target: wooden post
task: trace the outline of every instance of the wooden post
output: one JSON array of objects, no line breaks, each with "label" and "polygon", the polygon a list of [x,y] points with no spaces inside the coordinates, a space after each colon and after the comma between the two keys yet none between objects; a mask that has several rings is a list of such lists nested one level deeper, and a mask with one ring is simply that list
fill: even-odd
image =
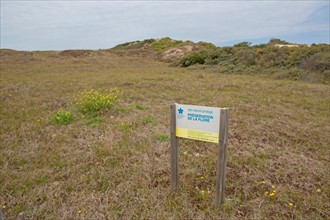
[{"label": "wooden post", "polygon": [[178,139],[176,136],[176,104],[172,104],[170,108],[171,115],[170,120],[170,124],[171,144],[170,148],[171,154],[171,190],[174,191],[178,190],[179,184],[178,164]]},{"label": "wooden post", "polygon": [[229,111],[229,109],[225,108],[224,109],[220,109],[220,123],[219,136],[219,140],[218,159],[216,165],[216,193],[215,204],[218,205],[223,203],[224,201],[225,182],[226,170],[226,160],[227,154],[226,156],[227,149],[228,133]]},{"label": "wooden post", "polygon": [[21,220],[25,220],[25,214],[26,213],[22,212],[18,214],[18,218],[16,219]]},{"label": "wooden post", "polygon": [[2,211],[2,207],[0,207],[0,220],[4,220],[4,217]]}]

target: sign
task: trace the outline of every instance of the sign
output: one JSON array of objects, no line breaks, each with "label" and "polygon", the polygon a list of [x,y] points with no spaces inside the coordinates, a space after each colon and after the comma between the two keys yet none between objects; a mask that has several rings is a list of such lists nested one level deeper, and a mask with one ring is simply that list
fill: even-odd
[{"label": "sign", "polygon": [[189,105],[175,104],[176,108],[176,136],[178,137],[191,139],[209,142],[215,143],[219,143],[220,114],[220,108],[200,106]]},{"label": "sign", "polygon": [[218,143],[218,158],[216,164],[216,189],[215,204],[218,205],[224,203],[225,180],[226,172],[226,165],[228,136],[229,108],[218,108],[201,106],[185,105],[175,103],[170,106],[171,115],[170,120],[170,126],[171,142],[170,146],[171,170],[171,187],[172,191],[177,191],[179,187],[179,167],[178,169],[179,159],[179,137],[215,143]]}]

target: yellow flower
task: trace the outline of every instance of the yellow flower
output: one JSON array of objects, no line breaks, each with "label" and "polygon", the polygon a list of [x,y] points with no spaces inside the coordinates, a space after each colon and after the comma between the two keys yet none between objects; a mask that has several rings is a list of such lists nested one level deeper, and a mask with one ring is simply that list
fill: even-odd
[{"label": "yellow flower", "polygon": [[7,207],[8,206],[4,205],[3,204],[2,209],[6,209]]},{"label": "yellow flower", "polygon": [[288,205],[292,207],[293,205],[293,203],[289,202]]},{"label": "yellow flower", "polygon": [[275,193],[276,191],[277,190],[273,190],[272,193]]},{"label": "yellow flower", "polygon": [[265,192],[266,197],[269,193],[268,190],[267,192]]},{"label": "yellow flower", "polygon": [[204,176],[199,177],[202,179],[204,179]]},{"label": "yellow flower", "polygon": [[259,182],[262,184],[264,184],[267,183],[263,180]]},{"label": "yellow flower", "polygon": [[269,196],[271,197],[275,195],[275,193],[270,193]]},{"label": "yellow flower", "polygon": [[275,186],[274,185],[271,186],[274,190]]},{"label": "yellow flower", "polygon": [[201,190],[201,193],[204,194],[206,192],[203,190]]},{"label": "yellow flower", "polygon": [[81,214],[83,212],[80,210],[78,210],[78,214]]}]

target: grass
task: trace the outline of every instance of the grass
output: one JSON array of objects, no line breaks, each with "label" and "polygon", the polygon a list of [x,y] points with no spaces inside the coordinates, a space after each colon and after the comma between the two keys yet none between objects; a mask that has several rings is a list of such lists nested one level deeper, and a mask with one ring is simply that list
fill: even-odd
[{"label": "grass", "polygon": [[[9,219],[15,219],[19,212],[25,211],[28,219],[130,219],[134,218],[145,219],[285,219],[289,218],[308,219],[329,219],[329,194],[330,190],[329,163],[330,128],[329,95],[329,85],[277,80],[268,77],[222,74],[212,69],[170,67],[166,64],[133,56],[106,51],[98,51],[95,55],[81,58],[62,56],[57,52],[39,52],[9,55],[1,54],[0,153],[0,200],[4,216]],[[230,122],[225,203],[218,207],[214,207],[216,144],[180,139],[179,171],[180,175],[180,190],[176,195],[170,192],[169,171],[169,105],[174,102],[207,106],[230,107]],[[50,120],[51,115],[60,109],[69,109],[72,98],[78,91],[117,88],[121,91],[115,106],[98,117],[82,119],[60,127]],[[273,187],[277,191],[271,196]]]},{"label": "grass", "polygon": [[156,140],[166,142],[166,141],[170,141],[170,136],[166,134],[161,134],[156,136]]}]

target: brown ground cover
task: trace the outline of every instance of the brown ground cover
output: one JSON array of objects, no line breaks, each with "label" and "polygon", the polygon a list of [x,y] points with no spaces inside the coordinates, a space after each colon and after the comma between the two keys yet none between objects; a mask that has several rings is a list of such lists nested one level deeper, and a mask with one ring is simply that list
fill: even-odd
[{"label": "brown ground cover", "polygon": [[[213,69],[170,67],[168,64],[144,58],[147,53],[130,56],[128,52],[93,51],[68,52],[47,51],[21,53],[16,51],[1,50],[0,115],[0,201],[4,216],[8,219],[15,219],[19,212],[25,212],[27,219],[222,219],[328,219],[330,215],[329,196],[330,192],[329,159],[330,136],[329,85],[271,79],[265,76],[254,76],[222,74]],[[217,208],[214,204],[216,145],[189,140],[180,140],[180,191],[176,194],[170,193],[169,164],[169,107],[172,102],[219,107],[230,107],[230,122],[225,203]],[[86,118],[78,112],[72,103],[73,98],[82,90],[117,88],[121,91],[117,103],[108,111],[95,118]],[[76,115],[76,120],[66,125],[55,124],[51,119],[51,115],[60,109],[64,109]]]}]

